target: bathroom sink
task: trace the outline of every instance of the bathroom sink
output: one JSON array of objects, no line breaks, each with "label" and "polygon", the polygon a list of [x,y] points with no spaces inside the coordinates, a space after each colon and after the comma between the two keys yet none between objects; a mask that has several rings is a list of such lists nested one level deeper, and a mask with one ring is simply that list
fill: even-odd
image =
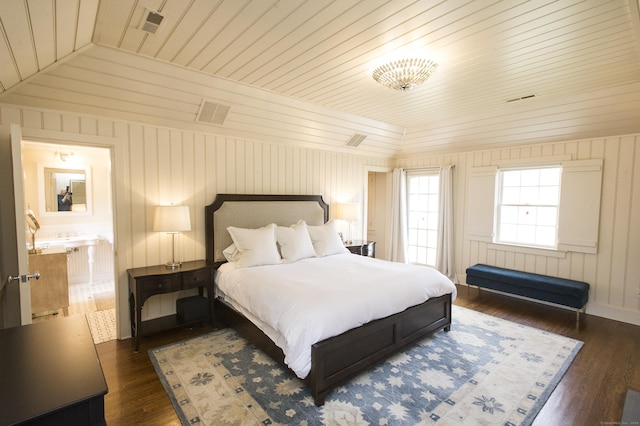
[{"label": "bathroom sink", "polygon": [[95,235],[78,235],[76,236],[63,236],[40,241],[36,240],[36,248],[45,248],[51,246],[63,246],[66,248],[72,248],[84,246],[89,246],[94,245],[102,238]]}]

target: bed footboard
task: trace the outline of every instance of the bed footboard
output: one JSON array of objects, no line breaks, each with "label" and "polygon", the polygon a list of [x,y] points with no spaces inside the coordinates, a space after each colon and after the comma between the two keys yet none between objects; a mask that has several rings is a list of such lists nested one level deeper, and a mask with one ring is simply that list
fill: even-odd
[{"label": "bed footboard", "polygon": [[322,405],[327,394],[333,389],[380,361],[397,352],[404,347],[440,329],[450,331],[451,319],[451,294],[431,299],[424,303],[410,308],[400,313],[368,323],[360,327],[312,345],[312,368],[306,380],[317,406]]},{"label": "bed footboard", "polygon": [[[314,399],[315,404],[319,406],[323,404],[326,397],[332,390],[388,356],[432,333],[441,329],[449,332],[451,324],[451,294],[430,299],[422,304],[409,308],[404,311],[382,319],[376,320],[332,338],[327,339],[312,345],[311,370],[305,381]],[[224,302],[216,298],[216,312],[218,319],[234,329],[253,344],[286,368],[282,351],[257,327],[246,318]]]}]

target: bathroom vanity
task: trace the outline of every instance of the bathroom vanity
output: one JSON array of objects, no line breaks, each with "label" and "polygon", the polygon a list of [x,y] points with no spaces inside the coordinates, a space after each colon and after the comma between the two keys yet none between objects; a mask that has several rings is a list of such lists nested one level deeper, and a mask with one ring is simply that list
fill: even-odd
[{"label": "bathroom vanity", "polygon": [[44,250],[39,254],[29,254],[29,271],[41,273],[39,280],[30,280],[31,308],[32,315],[63,309],[64,316],[68,316],[69,298],[69,291],[67,269],[67,256],[65,248],[62,245]]}]

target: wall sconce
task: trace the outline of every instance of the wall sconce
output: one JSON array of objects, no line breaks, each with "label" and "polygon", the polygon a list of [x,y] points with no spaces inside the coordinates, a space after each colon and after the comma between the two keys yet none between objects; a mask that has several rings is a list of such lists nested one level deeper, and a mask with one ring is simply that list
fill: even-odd
[{"label": "wall sconce", "polygon": [[357,221],[359,218],[359,203],[337,203],[337,209],[336,213],[338,219],[344,220],[349,223],[349,239],[344,242],[351,245],[352,241],[352,233],[351,226],[353,221]]},{"label": "wall sconce", "polygon": [[74,154],[73,152],[67,152],[57,151],[53,154],[57,157],[63,162],[66,162],[75,155]]},{"label": "wall sconce", "polygon": [[172,234],[172,260],[164,265],[168,268],[174,269],[181,267],[181,262],[175,260],[175,237],[179,232],[191,230],[189,207],[187,206],[155,206],[153,231],[160,232],[164,232]]}]

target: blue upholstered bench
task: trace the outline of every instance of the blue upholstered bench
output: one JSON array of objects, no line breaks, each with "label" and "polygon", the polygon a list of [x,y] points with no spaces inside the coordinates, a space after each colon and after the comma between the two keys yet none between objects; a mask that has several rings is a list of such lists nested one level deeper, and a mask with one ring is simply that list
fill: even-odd
[{"label": "blue upholstered bench", "polygon": [[476,264],[466,269],[466,280],[467,284],[498,291],[570,307],[576,309],[578,321],[580,310],[583,310],[588,300],[589,292],[589,284],[584,282],[513,270],[481,264]]}]

